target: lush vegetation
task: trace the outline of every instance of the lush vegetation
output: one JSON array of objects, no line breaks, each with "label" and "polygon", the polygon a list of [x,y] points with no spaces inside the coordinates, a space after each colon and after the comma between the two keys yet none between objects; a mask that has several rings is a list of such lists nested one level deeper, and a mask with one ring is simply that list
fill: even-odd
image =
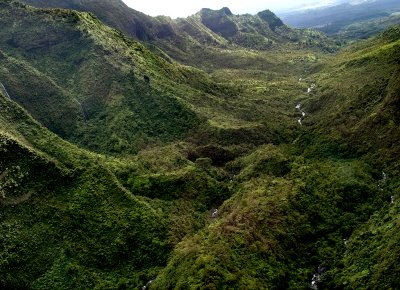
[{"label": "lush vegetation", "polygon": [[[137,289],[145,285],[151,289],[309,289],[312,281],[320,289],[396,289],[400,283],[399,165],[400,27],[395,26],[373,38],[337,50],[338,44],[319,33],[309,30],[294,30],[287,27],[269,10],[255,15],[233,15],[227,7],[217,11],[206,9],[186,19],[153,18],[141,15],[150,24],[151,34],[129,34],[147,42],[143,44],[102,24],[93,14],[61,9],[38,9],[10,0],[2,0],[0,4],[0,83],[0,130],[0,289]],[[116,25],[118,19],[107,17],[98,1],[69,1],[73,8],[100,13],[99,18],[127,33],[128,28]],[[140,15],[115,1],[107,1],[128,15]],[[36,1],[37,5],[57,6],[51,1]],[[173,31],[184,31],[175,39]],[[57,1],[64,9],[67,2]]]}]

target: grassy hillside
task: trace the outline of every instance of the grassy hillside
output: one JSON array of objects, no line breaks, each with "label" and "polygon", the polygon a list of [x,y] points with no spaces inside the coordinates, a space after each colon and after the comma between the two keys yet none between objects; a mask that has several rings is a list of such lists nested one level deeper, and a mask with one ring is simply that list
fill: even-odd
[{"label": "grassy hillside", "polygon": [[[292,104],[285,101],[286,93],[282,87],[292,87],[293,92],[301,92],[303,86],[297,83],[298,76],[320,63],[321,53],[317,51],[299,49],[284,57],[281,50],[262,53],[241,49],[223,48],[197,49],[189,55],[193,62],[217,72],[214,78],[195,68],[180,65],[155,55],[142,45],[105,26],[90,14],[61,10],[45,10],[35,9],[10,0],[2,4],[2,25],[0,46],[3,53],[4,69],[1,76],[4,85],[12,97],[44,125],[68,140],[92,150],[114,154],[136,153],[141,149],[186,138],[196,144],[205,145],[214,142],[224,145],[235,145],[248,142],[248,136],[252,136],[255,145],[266,141],[276,143],[292,138],[291,131],[282,128],[287,122],[291,122]],[[250,75],[242,83],[232,82],[223,76],[227,73]],[[252,75],[264,75],[267,69],[269,77],[253,81]],[[26,86],[20,85],[18,80],[30,78]],[[278,110],[277,102],[285,107]],[[58,104],[54,99],[64,101]],[[20,25],[13,25],[16,20]]]},{"label": "grassy hillside", "polygon": [[[395,289],[398,282],[397,275],[399,258],[395,244],[396,236],[389,233],[395,228],[398,215],[394,209],[397,203],[398,187],[398,154],[399,150],[398,137],[398,112],[397,108],[399,93],[399,74],[398,66],[400,57],[398,53],[400,35],[399,28],[395,26],[373,39],[356,44],[344,50],[321,72],[312,76],[318,87],[307,102],[305,110],[308,111],[310,131],[329,137],[322,142],[316,140],[315,135],[307,136],[303,145],[308,156],[314,155],[316,150],[330,156],[351,156],[367,162],[375,170],[374,177],[383,202],[381,209],[377,210],[367,223],[356,229],[349,239],[341,259],[335,261],[334,265],[323,278],[327,289],[337,285],[345,289],[376,287],[391,288]],[[366,238],[371,232],[373,238]]]},{"label": "grassy hillside", "polygon": [[336,140],[345,143],[348,149],[357,154],[367,154],[378,163],[383,164],[395,162],[398,145],[398,135],[397,124],[399,119],[397,109],[399,94],[399,74],[398,65],[400,57],[399,52],[400,40],[399,26],[395,26],[374,39],[362,42],[346,49],[322,72],[312,76],[316,82],[318,87],[307,102],[309,107],[310,115],[310,122],[317,130],[322,131]]},{"label": "grassy hillside", "polygon": [[[155,39],[160,34],[165,23],[162,19],[153,18],[140,12],[130,8],[122,1],[118,0],[105,1],[99,0],[84,1],[80,0],[58,1],[60,0],[28,0],[24,1],[20,1],[30,5],[41,8],[56,8],[71,9],[86,12],[90,12],[97,16],[100,20],[108,25],[126,33],[126,34],[143,41],[147,41]],[[165,26],[164,30],[170,31],[169,26]]]},{"label": "grassy hillside", "polygon": [[[303,120],[304,129],[295,142],[287,146],[261,146],[250,155],[229,163],[228,168],[235,172],[233,196],[220,207],[219,218],[192,237],[184,240],[177,246],[171,259],[152,285],[153,289],[224,288],[309,289],[312,280],[321,289],[343,288],[348,289],[375,287],[394,289],[399,282],[397,277],[399,256],[395,245],[398,237],[392,233],[398,228],[398,214],[395,210],[398,192],[398,154],[396,114],[392,106],[396,103],[398,82],[398,28],[394,27],[376,38],[348,48],[327,62],[325,67],[317,73],[308,75],[304,81],[315,84],[308,95],[300,101],[306,114]],[[374,122],[378,117],[381,122]]]},{"label": "grassy hillside", "polygon": [[0,51],[0,62],[1,66],[0,79],[5,87],[10,97],[30,111],[35,118],[43,123],[47,127],[61,136],[70,136],[83,123],[85,116],[82,114],[79,101],[75,98],[67,91],[55,83],[50,77],[34,68],[26,62],[10,56]]},{"label": "grassy hillside", "polygon": [[[3,1],[1,9],[1,47],[5,64],[2,74],[2,81],[12,97],[32,113],[36,118],[55,132],[77,143],[97,151],[117,152],[134,152],[148,144],[169,141],[183,136],[200,123],[199,118],[181,97],[188,95],[198,94],[198,89],[192,87],[201,85],[202,80],[208,81],[198,72],[169,63],[153,55],[141,45],[125,38],[122,34],[103,25],[91,15],[59,10],[49,11],[29,8],[12,1]],[[192,75],[197,75],[194,82],[190,84]],[[24,86],[20,81],[30,79]],[[19,25],[13,25],[17,20]],[[177,87],[178,82],[183,84]]]},{"label": "grassy hillside", "polygon": [[[24,2],[37,7],[65,8],[91,12],[112,27],[120,30],[127,35],[146,42],[149,48],[155,53],[165,56],[164,52],[160,51],[160,48],[171,57],[179,62],[200,67],[207,70],[211,68],[205,62],[212,62],[214,58],[218,58],[220,49],[226,50],[230,53],[234,53],[237,47],[256,50],[268,51],[280,48],[300,49],[309,48],[316,50],[333,51],[337,49],[338,45],[317,31],[293,29],[283,24],[281,20],[269,10],[262,11],[256,15],[233,15],[229,9],[225,7],[219,10],[203,9],[197,13],[186,18],[172,19],[168,17],[151,17],[129,8],[121,0],[102,2],[104,1],[53,1],[25,0]],[[241,63],[246,62],[251,63],[251,58],[249,59],[246,54],[235,55],[241,59]],[[208,54],[202,54],[206,46]]]},{"label": "grassy hillside", "polygon": [[[177,64],[158,49],[150,50],[143,45],[104,25],[91,14],[61,9],[38,9],[13,1],[0,1],[0,185],[0,289],[138,289],[146,285],[146,289],[311,289],[396,288],[399,284],[398,225],[399,171],[398,156],[399,38],[399,27],[393,27],[377,37],[346,47],[337,53],[328,53],[295,37],[302,35],[307,38],[315,32],[290,30],[268,11],[252,16],[234,16],[226,8],[218,11],[204,10],[190,18],[177,20],[173,25],[185,27],[188,53],[176,52],[175,56],[190,57],[193,64],[206,70]],[[271,39],[276,43],[264,51],[253,48],[248,39],[262,35],[258,40]],[[259,24],[249,27],[249,20]]]},{"label": "grassy hillside", "polygon": [[399,260],[399,238],[398,234],[399,228],[398,202],[389,205],[373,215],[366,225],[359,228],[348,242],[342,259],[337,264],[336,268],[326,274],[330,279],[333,275],[333,282],[327,285],[341,285],[344,289],[367,288],[376,288],[397,289],[399,272],[398,266]]},{"label": "grassy hillside", "polygon": [[171,249],[184,235],[202,227],[212,206],[216,206],[229,196],[229,190],[216,179],[225,178],[221,174],[213,173],[185,159],[185,144],[168,147],[142,153],[132,160],[123,160],[106,157],[80,149],[61,139],[43,127],[14,102],[0,94],[1,113],[0,118],[0,172],[1,244],[3,249],[0,259],[0,287],[6,289],[71,289],[136,287],[147,282],[165,263]]}]

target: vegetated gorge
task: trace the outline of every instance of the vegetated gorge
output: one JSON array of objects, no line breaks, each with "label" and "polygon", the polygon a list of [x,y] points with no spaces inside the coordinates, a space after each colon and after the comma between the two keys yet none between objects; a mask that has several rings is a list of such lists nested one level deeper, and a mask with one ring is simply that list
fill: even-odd
[{"label": "vegetated gorge", "polygon": [[329,37],[315,30],[290,28],[269,10],[253,15],[235,15],[227,8],[216,10],[205,9],[187,18],[150,17],[127,7],[120,0],[104,1],[28,1],[0,0],[0,289],[400,289],[400,26],[391,26],[363,41]]}]

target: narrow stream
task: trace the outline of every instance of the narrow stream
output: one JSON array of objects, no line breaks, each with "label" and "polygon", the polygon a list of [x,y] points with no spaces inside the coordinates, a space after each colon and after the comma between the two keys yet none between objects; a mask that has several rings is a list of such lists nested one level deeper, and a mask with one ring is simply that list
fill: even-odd
[{"label": "narrow stream", "polygon": [[[382,177],[380,181],[378,183],[378,189],[379,187],[382,192],[384,189],[383,187],[386,182],[387,182],[388,178],[388,174],[383,171],[382,172]],[[390,204],[393,204],[394,203],[396,198],[394,197],[396,196],[392,195],[390,197]]]},{"label": "narrow stream", "polygon": [[150,285],[155,281],[155,279],[151,279],[153,280],[148,281],[145,286],[144,286],[140,289],[144,290],[149,289]]},{"label": "narrow stream", "polygon": [[11,99],[11,98],[6,89],[4,85],[2,85],[4,84],[0,82],[0,92],[1,90],[3,94],[10,99]]},{"label": "narrow stream", "polygon": [[295,106],[295,108],[301,113],[301,117],[296,121],[301,125],[302,125],[302,120],[305,118],[306,114],[301,108],[301,104],[300,103]]},{"label": "narrow stream", "polygon": [[81,102],[78,101],[80,108],[81,114],[85,122],[86,120],[87,122],[88,118],[87,113],[85,111],[83,106]]},{"label": "narrow stream", "polygon": [[307,93],[309,94],[315,89],[316,85],[314,82],[312,85],[311,83],[311,86],[307,89]]},{"label": "narrow stream", "polygon": [[213,210],[213,212],[211,213],[211,217],[215,219],[216,218],[218,217],[218,209],[217,209]]},{"label": "narrow stream", "polygon": [[326,269],[324,266],[320,265],[319,267],[318,265],[317,271],[313,276],[310,285],[311,289],[315,289],[316,290],[318,289],[318,285],[321,280],[321,277],[323,273]]}]

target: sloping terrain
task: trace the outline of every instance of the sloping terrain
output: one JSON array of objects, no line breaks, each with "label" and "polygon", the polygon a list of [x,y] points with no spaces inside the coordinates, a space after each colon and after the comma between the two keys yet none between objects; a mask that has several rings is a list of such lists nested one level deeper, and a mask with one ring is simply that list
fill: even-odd
[{"label": "sloping terrain", "polygon": [[314,28],[331,35],[349,40],[360,39],[364,39],[381,32],[392,25],[399,24],[400,20],[399,14],[400,10],[400,3],[395,0],[379,0],[375,1],[348,1],[348,3],[326,7],[282,13],[280,16],[285,23],[294,27],[303,28]]},{"label": "sloping terrain", "polygon": [[85,151],[61,139],[43,127],[16,103],[0,94],[0,193],[1,235],[0,242],[2,249],[0,257],[0,288],[5,289],[83,289],[96,288],[118,289],[123,286],[131,288],[145,283],[165,265],[169,253],[177,242],[185,235],[204,225],[209,210],[229,196],[229,190],[211,175],[185,158],[184,144],[142,153],[133,160],[119,160]]},{"label": "sloping terrain", "polygon": [[[68,139],[95,150],[113,152],[136,152],[145,139],[149,142],[165,141],[184,136],[188,130],[195,128],[200,123],[199,118],[180,96],[188,97],[199,93],[195,86],[201,86],[202,81],[209,82],[200,72],[169,63],[153,55],[141,45],[125,38],[118,32],[110,29],[88,14],[78,14],[74,12],[37,10],[23,6],[14,2],[6,1],[1,4],[1,46],[4,63],[1,78],[10,95],[42,123],[55,132]],[[196,75],[193,85],[190,78]],[[111,137],[106,144],[104,137]],[[183,84],[177,87],[178,82]]]},{"label": "sloping terrain", "polygon": [[[127,234],[121,239],[117,237],[124,231],[124,224],[148,227],[149,233],[153,231],[148,223],[154,223],[158,218],[154,211],[149,210],[150,206],[137,198],[131,197],[113,180],[112,176],[93,154],[81,150],[63,141],[42,127],[17,105],[1,96],[1,177],[1,240],[2,250],[0,262],[0,284],[2,289],[22,289],[33,288],[38,289],[55,288],[89,288],[111,278],[105,270],[113,268],[120,273],[135,272],[135,263],[126,263],[121,260],[124,247],[128,246]],[[142,247],[137,242],[151,248],[152,242],[143,237],[136,237],[135,249]],[[161,235],[166,235],[164,226],[157,221],[153,232]],[[138,276],[133,273],[126,283],[137,282]],[[158,264],[155,251],[150,263],[154,265]],[[134,231],[130,230],[132,237],[144,231]],[[169,245],[165,245],[158,255],[167,250]],[[115,243],[114,249],[103,246]],[[119,285],[117,273],[114,282]],[[136,211],[128,210],[132,204]],[[141,263],[149,263],[140,258]],[[115,260],[120,261],[116,266]],[[151,239],[152,234],[146,236]]]},{"label": "sloping terrain", "polygon": [[[359,154],[367,154],[378,163],[384,164],[393,162],[397,153],[399,132],[397,125],[399,121],[398,109],[399,95],[399,88],[400,33],[399,26],[394,26],[375,38],[355,45],[344,50],[322,73],[312,76],[319,86],[313,93],[312,98],[307,101],[311,117],[309,122],[316,128],[338,141],[344,142],[350,151]],[[362,74],[363,77],[355,77]]]},{"label": "sloping terrain", "polygon": [[[134,153],[148,146],[186,138],[202,145],[215,142],[225,145],[240,144],[251,135],[256,145],[267,141],[275,143],[291,137],[291,132],[278,129],[289,120],[292,107],[288,102],[282,110],[267,104],[285,102],[282,87],[291,87],[299,91],[303,88],[293,81],[301,73],[317,64],[320,52],[298,50],[288,57],[281,54],[280,50],[261,54],[243,49],[236,50],[215,48],[210,50],[198,49],[198,56],[192,60],[210,67],[215,66],[216,77],[212,78],[200,70],[180,65],[155,55],[141,44],[127,38],[119,32],[102,25],[93,15],[64,10],[42,10],[24,6],[13,1],[3,1],[2,6],[2,26],[0,47],[2,51],[4,67],[0,76],[11,96],[45,126],[66,139],[92,150],[116,154]],[[241,75],[243,69],[251,78],[241,84],[227,82],[225,76],[227,72]],[[273,77],[267,80],[274,88],[266,88],[265,69]],[[255,83],[251,75],[261,75],[260,80]],[[267,105],[258,106],[256,100]],[[25,80],[23,85],[17,80]]]},{"label": "sloping terrain", "polygon": [[302,103],[303,111],[307,112],[302,122],[306,128],[292,145],[276,147],[271,145],[260,147],[250,155],[229,164],[236,172],[234,195],[220,207],[220,218],[208,227],[178,245],[168,265],[152,285],[153,289],[178,288],[224,288],[308,289],[310,284],[321,289],[343,288],[349,289],[374,287],[378,288],[395,289],[398,282],[398,235],[391,234],[399,228],[397,207],[398,185],[398,151],[397,112],[393,106],[398,98],[399,27],[395,27],[374,39],[347,49],[332,59],[322,71],[308,76],[305,81],[316,82]]},{"label": "sloping terrain", "polygon": [[[235,16],[227,9],[212,11],[205,9],[190,18],[178,20],[172,25],[202,25],[200,30],[187,30],[198,47],[194,52],[188,47],[188,54],[198,66],[207,68],[207,72],[177,63],[149,43],[144,45],[103,24],[91,14],[61,9],[36,9],[15,1],[3,0],[0,4],[0,245],[0,289],[138,289],[265,289],[395,289],[399,283],[399,162],[399,27],[394,27],[374,38],[345,47],[339,53],[330,53],[296,39],[273,14],[265,11],[255,16]],[[245,43],[256,34],[262,42],[269,38],[276,43],[264,51],[249,48]],[[249,18],[260,25],[258,29],[248,26]],[[211,36],[201,42],[197,31]],[[307,36],[311,31],[298,31]]]},{"label": "sloping terrain", "polygon": [[154,40],[161,32],[161,27],[166,23],[161,19],[153,18],[133,9],[129,8],[123,1],[117,0],[106,1],[98,0],[70,0],[66,1],[52,0],[27,0],[22,2],[41,8],[60,8],[78,10],[76,11],[90,12],[97,16],[100,20],[110,26],[120,30],[131,36],[140,40]]},{"label": "sloping terrain", "polygon": [[[22,2],[38,7],[65,8],[91,12],[107,24],[122,31],[127,35],[147,42],[154,52],[164,55],[164,52],[160,52],[159,47],[171,57],[183,63],[196,66],[208,70],[214,58],[218,58],[226,54],[235,54],[235,57],[241,59],[241,65],[248,66],[252,63],[244,50],[241,54],[234,53],[239,48],[262,50],[268,50],[280,48],[300,49],[309,48],[332,51],[337,49],[337,44],[316,31],[293,29],[288,27],[274,14],[268,10],[263,11],[255,15],[233,15],[227,7],[218,10],[204,9],[194,15],[184,18],[172,19],[168,17],[151,17],[129,8],[121,0],[107,1],[51,1],[27,0]],[[118,11],[112,14],[108,11]],[[204,47],[208,47],[205,54]]]}]

